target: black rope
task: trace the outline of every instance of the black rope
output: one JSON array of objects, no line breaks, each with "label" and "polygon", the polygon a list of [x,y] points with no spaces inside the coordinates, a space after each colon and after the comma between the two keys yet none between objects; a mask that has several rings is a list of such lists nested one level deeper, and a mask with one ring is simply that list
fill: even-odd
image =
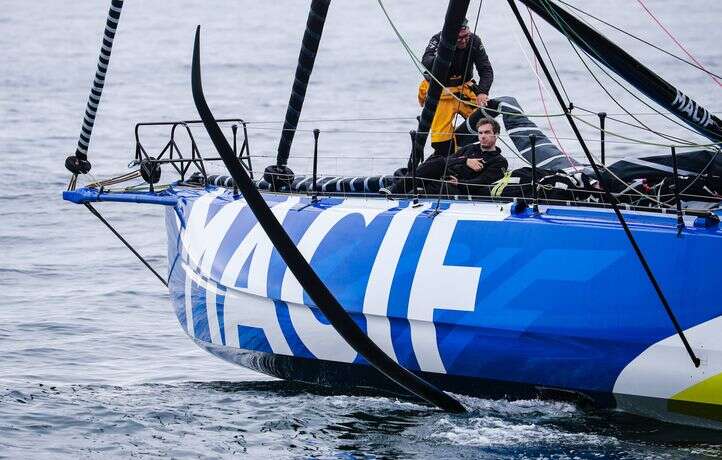
[{"label": "black rope", "polygon": [[[596,176],[600,182],[602,191],[615,213],[646,274],[665,310],[693,363],[695,367],[699,367],[701,362],[692,349],[680,325],[650,267],[635,239],[613,197],[609,191],[604,178],[601,173],[569,111],[565,108],[565,115],[581,146]],[[529,31],[521,16],[514,0],[507,0],[515,16],[539,62],[545,75],[551,86],[560,105],[565,103],[544,61],[542,61],[540,52],[533,40]]]},{"label": "black rope", "polygon": [[85,203],[86,208],[111,230],[112,233],[135,255],[167,288],[168,282],[129,244],[99,212],[89,203]]}]

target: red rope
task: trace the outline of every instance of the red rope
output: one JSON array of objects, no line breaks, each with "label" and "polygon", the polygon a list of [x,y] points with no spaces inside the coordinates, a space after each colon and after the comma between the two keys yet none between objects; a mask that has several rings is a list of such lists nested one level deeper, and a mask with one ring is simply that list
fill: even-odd
[{"label": "red rope", "polygon": [[[642,0],[637,0],[640,5],[646,12],[682,51],[695,63],[701,68],[707,71],[704,65],[695,58],[674,36],[651,11],[645,4]],[[722,87],[722,83],[719,79],[712,75],[709,76],[714,80],[716,84]]]}]

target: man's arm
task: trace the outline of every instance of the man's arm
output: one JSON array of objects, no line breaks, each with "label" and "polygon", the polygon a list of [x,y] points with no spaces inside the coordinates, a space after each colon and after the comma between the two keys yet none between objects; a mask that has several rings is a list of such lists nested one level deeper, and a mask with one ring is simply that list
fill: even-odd
[{"label": "man's arm", "polygon": [[440,36],[441,35],[437,34],[432,36],[426,48],[422,57],[422,63],[427,70],[431,72],[438,48],[440,40]]},{"label": "man's arm", "polygon": [[488,185],[502,178],[505,172],[508,168],[508,163],[506,159],[502,157],[499,157],[489,162],[485,163],[483,168],[480,172],[476,172],[472,178],[464,180],[463,182],[478,185]]},{"label": "man's arm", "polygon": [[474,64],[479,75],[479,82],[477,86],[478,94],[483,94],[488,95],[492,85],[494,77],[494,72],[487,54],[479,36],[474,36],[473,44],[474,48],[473,57],[474,55]]}]

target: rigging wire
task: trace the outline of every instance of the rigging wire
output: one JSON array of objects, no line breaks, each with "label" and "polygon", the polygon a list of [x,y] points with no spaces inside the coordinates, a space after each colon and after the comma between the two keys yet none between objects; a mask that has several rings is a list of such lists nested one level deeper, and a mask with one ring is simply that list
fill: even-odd
[{"label": "rigging wire", "polygon": [[700,147],[702,148],[719,146],[719,142],[712,142],[704,144],[700,143],[691,143],[693,142],[682,144],[666,144],[658,142],[652,142],[634,138],[605,129],[603,130],[597,125],[586,120],[584,118],[570,112],[570,116],[587,126],[615,137],[621,138],[636,144],[671,148],[669,147],[686,148]]},{"label": "rigging wire", "polygon": [[[648,145],[664,147],[670,147],[674,144],[666,144],[646,141],[641,139],[637,139],[614,132],[607,129],[602,130],[599,126],[582,119],[582,123],[596,130],[610,135],[616,137],[635,143],[643,145]],[[552,97],[548,89],[542,80],[540,75],[534,70],[531,59],[526,52],[513,28],[512,32],[532,72],[550,97]],[[679,142],[684,142],[684,144],[674,145],[676,147],[690,147],[694,146],[701,147],[717,146],[717,143],[703,144],[698,144],[682,139],[677,138],[673,136],[669,136],[671,140],[675,140]],[[638,128],[651,133],[657,134],[664,138],[666,137],[648,127],[640,127]],[[618,106],[624,110],[626,115],[636,118],[615,100]],[[607,92],[605,87],[597,80],[599,84],[612,100],[614,100],[611,94]],[[587,68],[590,74],[596,79],[596,78],[588,67]],[[569,114],[576,119],[578,115],[571,113]],[[510,113],[510,115],[518,115],[515,113]]]},{"label": "rigging wire", "polygon": [[[606,184],[602,183],[602,191],[609,200],[613,210],[629,241],[650,282],[653,286],[670,320],[673,324],[695,367],[699,368],[701,361],[696,355],[685,335],[655,276],[624,217],[608,190]],[[575,134],[579,139],[580,144],[597,177],[603,181],[600,171],[584,141],[582,141],[580,132],[569,113],[566,111],[566,116]],[[541,54],[532,40],[528,30],[513,0],[507,0],[533,50],[538,59]],[[559,103],[563,105],[563,99],[552,79],[550,73],[542,61],[542,68],[552,87]]]},{"label": "rigging wire", "polygon": [[713,80],[718,86],[722,87],[722,83],[718,78],[718,77],[712,74],[680,43],[668,29],[652,12],[646,5],[642,0],[637,0],[638,2],[647,13],[672,40],[692,61],[699,66],[699,68],[708,73]]},{"label": "rigging wire", "polygon": [[[574,34],[578,40],[585,44],[588,48],[593,49],[586,41],[572,30],[569,26],[549,5],[548,0],[540,0],[542,6],[558,25],[577,56],[580,60],[590,75],[613,102],[625,112],[629,113],[623,105],[617,101],[605,86],[597,77],[586,62],[576,45],[570,36],[570,33]],[[618,85],[633,97],[656,113],[673,123],[697,135],[699,134],[688,126],[663,114],[650,104],[638,96],[610,74],[608,70],[598,63],[594,57],[584,50],[582,50],[584,54],[591,58],[593,64]],[[633,119],[643,126],[649,131],[667,140],[675,140],[679,142],[689,142],[657,132],[632,115]]]},{"label": "rigging wire", "polygon": [[[562,152],[572,166],[574,167],[575,171],[578,171],[578,167],[564,148],[553,126],[551,118],[546,119],[548,125],[560,151]],[[539,91],[540,98],[542,103],[545,115],[548,112],[547,106],[542,89],[542,83],[541,79],[537,79],[537,84]],[[533,18],[531,10],[527,7],[530,22],[532,26],[531,33],[532,41],[534,38],[534,32],[536,28],[536,25]],[[538,60],[535,56],[534,65],[535,74],[538,74]],[[565,90],[564,92],[566,99],[565,101],[568,105],[569,99]],[[553,65],[553,61],[551,62],[556,74],[556,69]],[[541,41],[541,34],[538,35]],[[546,47],[544,44],[544,48],[546,51]],[[556,78],[559,78],[558,73]]]},{"label": "rigging wire", "polygon": [[567,92],[562,79],[558,71],[545,42],[541,33],[536,23],[533,19],[531,12],[531,10],[527,7],[530,15],[531,23],[539,38],[541,42],[546,55],[564,95],[565,102],[568,104],[571,100],[571,98]]},{"label": "rigging wire", "polygon": [[[540,41],[543,47],[562,90],[568,104],[570,99],[563,84],[563,81],[559,74],[548,50],[544,39],[531,14],[531,10],[527,7],[527,9],[530,13],[531,23],[533,27],[532,34],[535,29],[539,37]],[[643,124],[637,124],[626,122],[613,118],[612,116],[621,114],[608,114],[607,118],[637,129],[649,132],[654,132],[647,126]],[[625,115],[635,119],[635,115],[643,115],[638,113],[634,114],[622,108],[625,112],[622,116]],[[671,139],[675,139],[679,142],[688,142],[687,140],[671,136],[670,137]],[[656,110],[649,115],[659,115],[662,113]],[[586,111],[593,115],[598,117],[598,112]],[[672,114],[666,111],[666,114],[670,115]],[[574,107],[579,108],[576,104]]]},{"label": "rigging wire", "polygon": [[[598,68],[609,78],[623,89],[635,99],[651,109],[667,120],[696,135],[700,134],[688,126],[670,117],[655,109],[623,84],[617,79],[606,69],[597,62],[588,53],[584,52],[592,61],[593,64]],[[653,129],[633,115],[632,118],[640,124],[639,128],[654,134],[666,140],[689,144],[693,144],[693,141],[670,135],[661,133]],[[594,78],[599,84],[607,95],[614,100],[615,104],[626,111],[623,106],[619,103],[595,76]],[[593,74],[585,62],[584,65],[593,76]],[[583,56],[579,56],[583,63],[584,61]]]},{"label": "rigging wire", "polygon": [[[556,13],[549,5],[549,0],[541,0],[542,5],[551,16],[555,17],[555,21],[561,28],[575,52],[582,62],[587,70],[593,78],[607,94],[623,111],[628,112],[608,91],[604,85],[600,82],[588,66],[582,56],[580,55],[576,46],[570,38],[568,32],[572,33],[583,43],[589,48],[593,48],[581,37],[561,18]],[[656,113],[669,121],[694,134],[699,135],[697,131],[675,119],[667,116],[657,108],[653,106],[638,96],[617,79],[588,52],[585,50],[581,50],[591,59],[593,64],[620,87],[638,101]],[[647,130],[660,136],[668,140],[675,140],[678,142],[686,142],[691,144],[693,142],[673,136],[660,133],[643,123],[635,117],[632,117]],[[578,19],[592,29],[592,26],[587,23],[581,18]]]},{"label": "rigging wire", "polygon": [[[670,148],[668,147],[683,148],[709,148],[718,146],[718,143],[696,144],[688,145],[666,144],[654,142],[628,137],[610,130],[603,131],[611,136],[618,137],[625,140],[619,141],[611,140],[607,140],[606,143],[625,145],[639,145],[661,147]],[[326,134],[401,134],[409,135],[407,131],[395,130],[351,130],[331,129],[323,132]],[[263,131],[268,130],[276,130],[276,128],[268,127],[248,127],[249,130]],[[506,134],[502,133],[501,136],[506,136],[510,138],[521,137],[528,137],[527,135],[515,134]],[[599,127],[589,122],[584,121],[584,123],[597,131],[602,131]],[[314,129],[299,129],[297,127],[295,131],[312,133]],[[576,140],[576,137],[570,137],[560,136],[559,139],[564,140]],[[598,141],[598,139],[584,138],[585,141],[594,142]],[[540,127],[541,131],[548,130],[548,128]],[[572,115],[576,118],[584,118],[577,115]],[[447,134],[453,134],[453,132],[447,132]]]},{"label": "rigging wire", "polygon": [[[648,131],[644,126],[630,122],[628,122],[616,117],[621,115],[619,114],[610,114],[608,112],[606,118],[615,122],[644,131]],[[575,104],[574,108],[593,116],[598,117],[598,111],[591,110]],[[622,116],[626,114],[621,114]]]},{"label": "rigging wire", "polygon": [[[509,26],[510,29],[531,71],[536,78],[543,104],[545,113],[548,113],[546,105],[543,98],[542,89],[547,92],[548,96],[553,99],[553,97],[542,78],[538,72],[538,67],[532,63],[532,61],[521,42],[514,26]],[[561,148],[561,144],[554,131],[554,135],[560,147],[560,150],[565,156],[571,165],[573,165],[576,171],[577,166],[574,165],[575,162],[565,150]],[[551,127],[550,117],[546,119]],[[505,9],[505,14],[510,14],[506,11]],[[527,160],[526,163],[531,164]]]},{"label": "rigging wire", "polygon": [[[710,142],[706,143],[685,142],[684,144],[673,144],[654,142],[627,136],[608,129],[603,130],[598,126],[583,119],[587,117],[597,117],[597,112],[575,105],[575,108],[588,113],[584,114],[572,114],[573,117],[597,132],[603,132],[609,135],[624,140],[620,141],[606,140],[607,143],[654,146],[661,147],[692,148],[710,148],[719,146],[719,143]],[[330,134],[408,134],[408,131],[382,130],[354,130],[332,129],[323,132]],[[249,130],[277,130],[277,128],[254,126],[250,125],[282,123],[282,121],[246,121]],[[607,118],[616,122],[648,132],[645,128],[625,121],[615,117],[628,115],[624,113],[610,113]],[[313,120],[315,122],[344,122],[369,121],[369,119],[351,119],[344,119]],[[530,116],[522,112],[511,112],[497,111],[501,115],[517,115]],[[411,117],[397,117],[384,120],[416,120]],[[313,132],[313,129],[304,129],[296,128],[295,130],[301,132]],[[635,113],[632,115],[658,115],[651,113]],[[561,140],[576,140],[576,138],[560,137]],[[591,141],[596,141],[596,139],[584,139]],[[556,113],[549,116],[556,117]],[[508,137],[515,137],[514,134]]]},{"label": "rigging wire", "polygon": [[[714,148],[719,147],[720,143],[692,143],[681,145],[647,142],[642,140],[625,137],[608,130],[607,129],[603,130],[596,125],[589,124],[588,122],[582,121],[586,125],[590,126],[596,130],[602,132],[602,131],[613,136],[632,140],[628,142],[614,141],[607,140],[606,143],[638,144],[653,145],[663,147],[688,148]],[[618,123],[645,131],[648,131],[646,129],[638,125],[616,118],[615,115],[619,116],[622,114],[607,114],[607,119]],[[597,112],[590,109],[585,108],[581,106],[575,105],[575,108],[591,115],[597,116]],[[575,114],[572,116],[581,121],[584,115]]]},{"label": "rigging wire", "polygon": [[[718,143],[668,144],[648,141],[631,137],[606,129],[602,131],[611,136],[625,140],[627,142],[607,140],[608,143],[651,146],[670,148],[670,147],[681,148],[707,148],[716,147],[720,144]],[[384,130],[346,130],[334,129],[324,131],[325,134],[404,134],[408,135],[408,131]],[[585,120],[583,116],[572,114],[572,117],[579,120],[587,126],[597,131],[602,132],[599,126]],[[277,131],[277,128],[267,127],[249,126],[248,130],[272,130]],[[313,129],[303,129],[295,128],[299,132],[313,132]],[[575,140],[578,138],[560,137],[560,139],[567,140]],[[595,141],[598,139],[584,139],[590,141]],[[520,137],[513,134],[508,137]],[[518,113],[510,113],[510,115],[518,115]]]},{"label": "rigging wire", "polygon": [[390,16],[384,5],[382,0],[376,0],[380,7],[389,24],[393,30],[400,42],[402,46],[410,57],[412,62],[419,72],[423,75],[425,71],[421,62],[418,58],[414,53],[406,41],[403,37],[393,21]]},{"label": "rigging wire", "polygon": [[[381,0],[377,0],[377,1],[391,27],[415,66],[422,76],[426,71],[421,63],[421,60],[417,57],[401,34],[391,18]],[[429,73],[430,77],[455,99],[469,104],[478,108],[479,106],[473,101],[463,101],[457,96],[450,91],[433,75]],[[561,117],[565,117],[564,113],[551,114],[549,115],[540,114],[520,113],[523,115],[530,118]],[[496,111],[499,114],[506,115],[519,115],[521,114],[516,112],[512,113],[508,112]]]},{"label": "rigging wire", "polygon": [[[612,171],[608,169],[606,171],[615,179],[626,187],[626,189],[631,191],[651,201],[656,203],[660,206],[670,206],[671,200],[664,203],[647,194],[645,194],[635,189],[632,184],[626,182]],[[708,144],[704,147],[715,147],[715,153],[709,161],[697,175],[694,180],[683,189],[680,193],[684,193],[692,187],[706,171],[711,165],[718,155],[720,151],[717,144]],[[633,124],[611,118],[616,121],[626,124],[630,126],[639,127]],[[628,143],[632,144],[636,144],[640,143],[636,140]],[[578,107],[581,110],[593,113],[592,111]],[[583,120],[579,120],[582,122],[589,125],[589,123]],[[599,161],[596,157],[595,160]]]},{"label": "rigging wire", "polygon": [[[626,123],[628,126],[635,127],[643,131],[654,134],[666,140],[680,143],[680,145],[696,145],[693,141],[675,136],[659,132],[640,120],[635,116],[627,114],[639,124]],[[579,55],[580,59],[590,74],[609,98],[613,100],[616,105],[626,111],[624,108],[593,73],[584,60],[583,56]],[[617,80],[602,67],[592,58],[592,62],[611,79],[636,99],[645,105],[650,106],[636,95]],[[657,112],[658,115],[692,133],[698,136],[698,133],[687,126],[662,114],[661,112]],[[663,146],[668,144],[659,144]],[[588,123],[589,126],[594,126]]]},{"label": "rigging wire", "polygon": [[556,0],[560,3],[603,24],[644,44],[649,46],[654,49],[701,71],[708,74],[713,77],[718,78],[722,78],[722,76],[712,72],[702,66],[689,61],[656,45],[644,39],[598,17],[563,0]]},{"label": "rigging wire", "polygon": [[[368,121],[372,122],[379,121],[406,121],[415,120],[417,117],[407,116],[406,117],[398,116],[396,117],[364,117],[342,118],[327,118],[319,119],[299,120],[299,124],[304,123],[344,122],[349,122]],[[609,120],[611,116],[627,116],[631,115],[640,116],[658,116],[659,114],[655,112],[646,112],[616,113],[609,112],[608,115]],[[248,124],[279,124],[283,123],[283,120],[243,120]],[[716,115],[721,115],[722,111],[717,110],[713,111],[709,112]],[[597,112],[589,111],[589,116],[597,116]],[[669,115],[673,113],[661,111],[663,113]],[[580,108],[575,103],[574,108]],[[554,116],[557,114],[553,114],[549,116]]]}]

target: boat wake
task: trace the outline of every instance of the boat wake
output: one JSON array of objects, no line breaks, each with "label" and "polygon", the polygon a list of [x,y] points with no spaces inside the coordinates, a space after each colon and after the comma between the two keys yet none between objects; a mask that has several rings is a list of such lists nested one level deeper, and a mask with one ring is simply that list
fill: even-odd
[{"label": "boat wake", "polygon": [[[607,415],[586,412],[569,403],[532,400],[524,401],[490,400],[460,397],[470,413],[462,415],[450,415],[413,402],[356,392],[352,393],[282,381],[230,382],[223,381],[119,386],[102,385],[36,386],[0,390],[0,449],[7,455],[32,452],[42,455],[81,455],[203,457],[209,455],[247,455],[254,458],[273,452],[273,458],[323,457],[374,458],[627,458],[722,458],[722,444],[704,440],[702,434],[714,440],[713,434],[696,430],[673,429],[647,420],[625,418],[626,426]],[[688,441],[669,441],[671,432]],[[36,442],[38,434],[47,440],[40,445]]]}]

